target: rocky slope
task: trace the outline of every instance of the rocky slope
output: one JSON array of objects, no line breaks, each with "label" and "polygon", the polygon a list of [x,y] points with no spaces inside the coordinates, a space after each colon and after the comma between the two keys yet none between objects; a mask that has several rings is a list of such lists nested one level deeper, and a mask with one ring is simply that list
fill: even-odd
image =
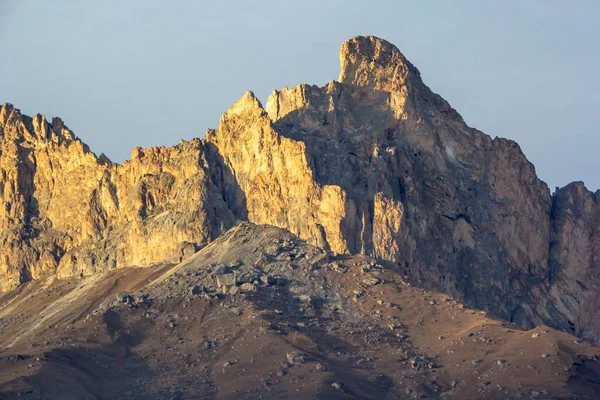
[{"label": "rocky slope", "polygon": [[365,256],[331,255],[278,228],[241,223],[180,264],[118,270],[79,279],[44,278],[24,285],[0,298],[0,399],[229,399],[292,398],[315,399],[531,399],[599,398],[600,350],[569,335],[543,326],[528,332],[470,309],[448,296],[415,288],[395,271]]},{"label": "rocky slope", "polygon": [[432,289],[439,290],[523,327],[546,324],[599,343],[600,325],[595,317],[598,300],[597,197],[580,184],[571,184],[552,195],[514,141],[490,137],[466,125],[459,113],[424,84],[417,69],[390,43],[373,37],[356,37],[344,43],[340,55],[341,77],[322,87],[302,85],[273,92],[264,107],[249,91],[222,116],[218,129],[208,131],[205,138],[169,148],[135,149],[131,160],[119,166],[102,157],[97,158],[58,119],[48,123],[41,115],[29,119],[7,104],[0,110],[1,196],[0,288],[8,290],[23,282],[55,274],[61,277],[85,275],[126,266],[179,261],[210,242],[240,219],[284,228],[312,244],[342,254],[364,254],[393,263],[394,268]]}]

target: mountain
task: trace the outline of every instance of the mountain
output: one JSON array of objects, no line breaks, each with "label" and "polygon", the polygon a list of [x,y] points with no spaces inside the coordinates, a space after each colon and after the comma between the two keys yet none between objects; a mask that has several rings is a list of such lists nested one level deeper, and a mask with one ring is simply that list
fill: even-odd
[{"label": "mountain", "polygon": [[50,122],[40,114],[29,118],[7,103],[0,109],[0,289],[7,292],[26,282],[51,277],[83,277],[124,267],[180,263],[242,220],[286,229],[308,243],[337,254],[371,256],[426,289],[438,291],[527,329],[544,324],[599,344],[600,326],[597,315],[599,273],[598,194],[589,192],[582,183],[573,183],[552,194],[514,141],[491,137],[466,125],[459,113],[423,83],[418,70],[390,43],[371,36],[353,38],[342,44],[340,78],[322,87],[302,85],[273,92],[264,107],[251,92],[246,93],[221,118],[218,129],[208,131],[204,139],[196,139],[168,148],[133,149],[131,160],[119,165],[91,152],[57,117]]}]

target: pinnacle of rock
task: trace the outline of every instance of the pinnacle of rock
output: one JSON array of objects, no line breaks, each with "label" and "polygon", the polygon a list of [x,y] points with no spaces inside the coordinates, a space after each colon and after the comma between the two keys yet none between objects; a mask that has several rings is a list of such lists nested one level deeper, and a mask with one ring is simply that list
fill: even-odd
[{"label": "pinnacle of rock", "polygon": [[382,39],[372,36],[357,36],[343,43],[340,52],[341,71],[338,81],[381,90],[398,90],[410,80],[421,81],[419,72],[394,45]]},{"label": "pinnacle of rock", "polygon": [[230,113],[240,113],[247,110],[254,110],[258,109],[263,110],[263,107],[261,103],[252,91],[246,91],[244,95],[233,104],[227,112]]}]

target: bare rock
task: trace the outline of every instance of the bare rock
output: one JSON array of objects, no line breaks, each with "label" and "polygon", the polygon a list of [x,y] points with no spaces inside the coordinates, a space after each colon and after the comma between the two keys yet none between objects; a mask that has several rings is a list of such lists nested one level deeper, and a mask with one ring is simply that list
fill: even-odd
[{"label": "bare rock", "polygon": [[252,283],[243,283],[239,288],[243,291],[247,292],[251,292],[256,291],[256,286]]},{"label": "bare rock", "polygon": [[235,273],[230,273],[228,274],[223,274],[219,275],[216,277],[216,281],[217,287],[222,288],[220,287],[227,286],[235,286],[237,283],[237,281]]},{"label": "bare rock", "polygon": [[367,286],[373,286],[378,284],[382,281],[378,278],[373,276],[368,276],[362,280],[363,284],[364,284]]},{"label": "bare rock", "polygon": [[[52,275],[60,277],[85,276],[121,267],[183,262],[241,220],[285,228],[312,244],[339,254],[364,254],[395,264],[409,276],[453,297],[467,299],[471,305],[527,328],[543,323],[600,342],[600,326],[595,305],[600,295],[600,258],[593,256],[600,243],[597,222],[600,217],[599,197],[577,182],[556,191],[553,197],[515,141],[491,137],[466,125],[457,111],[425,85],[418,71],[393,44],[372,36],[357,36],[345,42],[340,50],[340,78],[322,87],[303,85],[272,92],[264,107],[252,92],[247,92],[222,115],[217,128],[209,130],[204,139],[184,141],[174,147],[134,148],[130,160],[118,165],[104,156],[98,157],[58,118],[28,117],[8,103],[0,109],[0,291],[7,291],[22,283]],[[298,255],[287,252],[292,242],[267,243],[262,257],[287,261],[292,268]],[[222,291],[238,284],[225,277],[218,284]],[[326,255],[314,252],[313,263],[324,263]]]}]

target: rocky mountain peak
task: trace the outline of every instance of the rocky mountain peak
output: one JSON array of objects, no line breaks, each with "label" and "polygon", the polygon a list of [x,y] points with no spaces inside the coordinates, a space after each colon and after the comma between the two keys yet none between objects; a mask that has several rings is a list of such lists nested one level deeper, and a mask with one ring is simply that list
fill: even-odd
[{"label": "rocky mountain peak", "polygon": [[245,93],[222,117],[218,126],[204,137],[173,147],[134,150],[131,161],[118,165],[96,158],[57,118],[50,125],[43,116],[25,117],[8,104],[0,112],[0,292],[25,282],[49,276],[83,276],[122,267],[181,261],[208,244],[239,221],[271,225],[286,229],[311,244],[341,254],[364,254],[392,264],[396,270],[432,289],[440,290],[499,317],[527,327],[544,323],[600,343],[600,327],[595,306],[600,299],[600,264],[596,256],[600,243],[600,204],[587,190],[558,190],[554,200],[514,141],[492,138],[467,126],[451,106],[422,82],[418,71],[392,43],[370,36],[358,36],[342,45],[340,80],[321,87],[305,84],[272,92],[265,109],[252,92]]},{"label": "rocky mountain peak", "polygon": [[424,90],[419,71],[405,57],[396,46],[382,39],[372,36],[357,36],[344,42],[340,51],[340,59],[341,69],[339,78],[340,82],[390,93],[390,106],[394,111],[397,119],[406,120],[410,114],[418,113],[417,99],[423,95],[430,96],[428,89]]},{"label": "rocky mountain peak", "polygon": [[22,141],[26,147],[39,146],[46,146],[52,143],[59,145],[64,144],[68,146],[75,141],[86,152],[90,151],[65,124],[61,118],[53,117],[50,123],[45,116],[39,113],[31,117],[22,114],[20,110],[8,102],[0,107],[0,135],[9,140],[20,142]]},{"label": "rocky mountain peak", "polygon": [[[259,120],[266,124],[268,120],[268,116],[262,104],[252,91],[246,91],[246,93],[237,100],[221,117],[219,124],[221,130],[226,130],[228,127],[235,126],[239,123],[246,123],[246,122]],[[213,135],[209,133],[206,137],[210,137]]]},{"label": "rocky mountain peak", "polygon": [[385,40],[372,36],[356,36],[343,43],[340,52],[341,71],[338,81],[381,90],[392,91],[400,90],[406,84],[408,80],[420,82],[420,73],[404,56],[397,47]]},{"label": "rocky mountain peak", "polygon": [[0,136],[3,136],[4,132],[4,128],[12,119],[17,118],[19,113],[17,109],[13,105],[9,103],[5,103],[0,106],[0,129],[2,129],[2,132],[0,132]]},{"label": "rocky mountain peak", "polygon": [[237,100],[230,108],[227,112],[227,114],[240,114],[247,111],[264,110],[261,103],[252,91],[246,91],[244,95]]},{"label": "rocky mountain peak", "polygon": [[427,114],[436,113],[464,124],[462,117],[440,96],[432,92],[423,82],[418,70],[400,51],[396,46],[385,40],[372,36],[356,36],[343,43],[340,52],[340,59],[341,69],[339,77],[340,82],[385,92],[389,92],[389,104],[395,115],[396,119],[406,120],[412,117],[418,120]]}]

